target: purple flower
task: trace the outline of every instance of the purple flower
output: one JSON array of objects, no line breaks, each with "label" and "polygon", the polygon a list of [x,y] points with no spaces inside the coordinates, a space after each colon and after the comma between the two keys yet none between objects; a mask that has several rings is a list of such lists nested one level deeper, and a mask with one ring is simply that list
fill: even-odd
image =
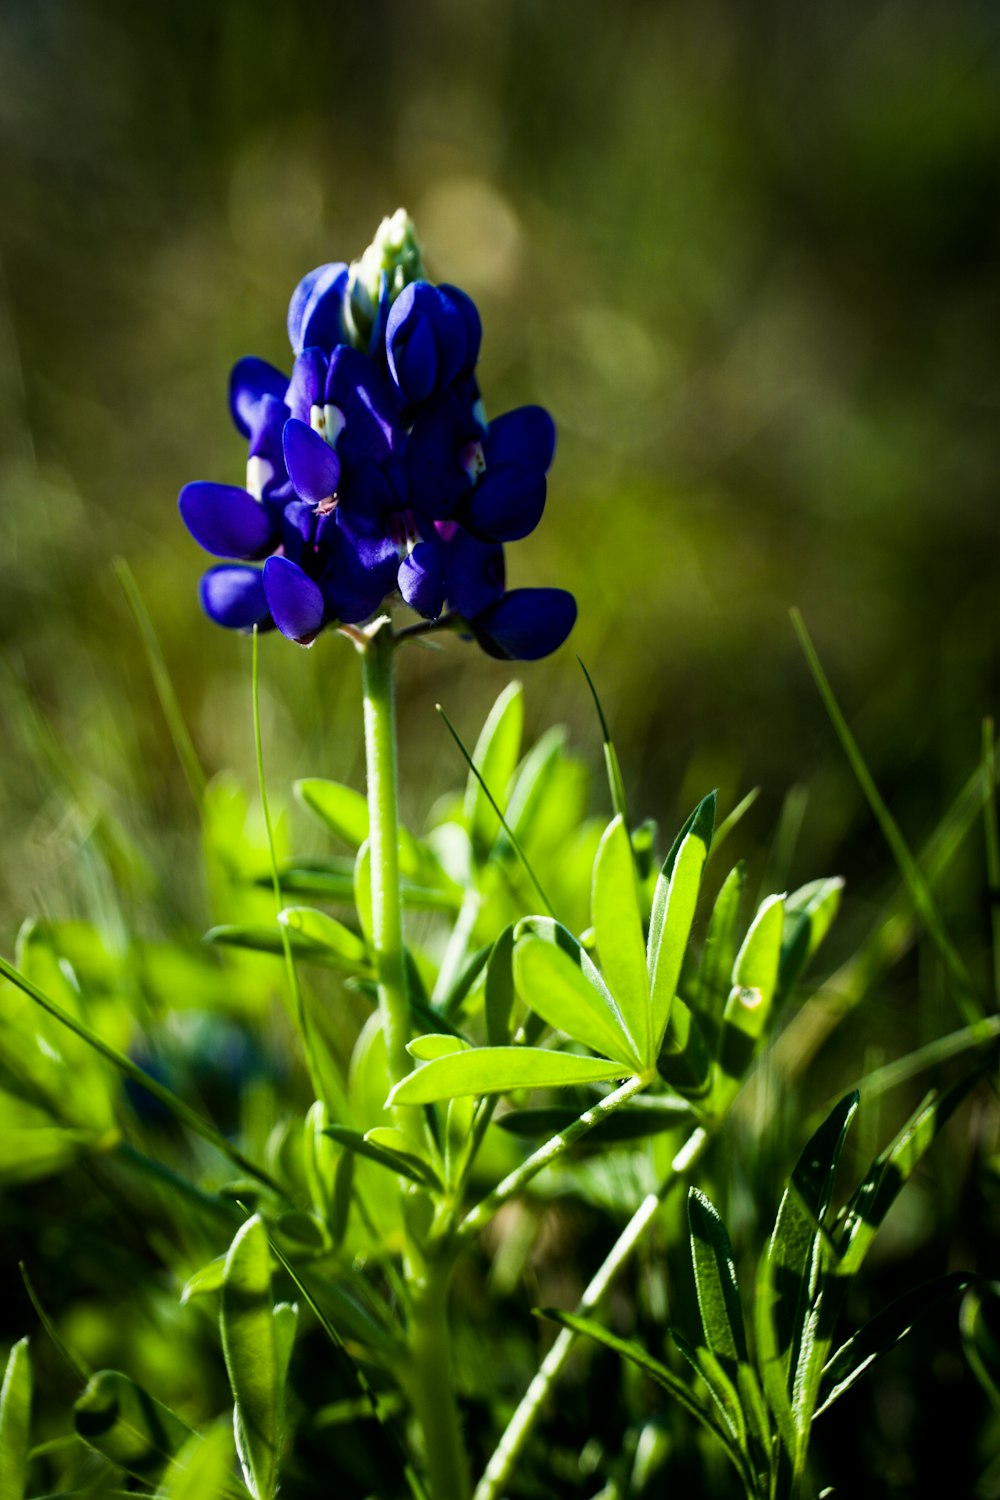
[{"label": "purple flower", "polygon": [[184,486],[178,502],[193,538],[220,560],[201,579],[201,604],[214,621],[234,630],[275,626],[290,639],[308,645],[326,625],[361,624],[397,595],[428,622],[455,625],[496,657],[531,659],[554,651],[572,629],[577,608],[562,589],[506,590],[503,546],[532,532],[542,514],[556,434],[550,416],[540,407],[522,407],[487,424],[474,374],[481,340],[480,316],[468,295],[453,286],[433,286],[413,271],[413,245],[392,220],[387,244],[398,238],[409,272],[378,258],[361,273],[338,262],[318,267],[299,282],[289,305],[288,332],[295,358],[289,378],[266,361],[248,355],[233,369],[228,399],[233,422],[247,442],[246,486],[199,481]]}]

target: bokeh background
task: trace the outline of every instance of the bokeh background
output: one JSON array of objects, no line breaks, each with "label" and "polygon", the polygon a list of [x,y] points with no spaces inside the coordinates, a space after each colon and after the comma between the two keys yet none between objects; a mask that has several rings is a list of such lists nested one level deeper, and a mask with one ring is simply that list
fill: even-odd
[{"label": "bokeh background", "polygon": [[[667,0],[371,0],[367,5],[251,0],[8,0],[0,12],[0,937],[7,952],[26,912],[91,916],[107,895],[93,871],[110,868],[118,907],[148,936],[207,926],[196,816],[111,559],[124,556],[136,576],[203,763],[253,784],[248,643],[202,619],[195,594],[204,559],[179,522],[175,493],[192,477],[241,482],[242,446],[225,413],[228,367],[248,351],[288,365],[283,321],[289,292],[308,267],[359,254],[382,215],[405,203],[417,222],[431,275],[463,285],[480,304],[486,332],[480,375],[491,414],[533,400],[552,409],[561,435],[542,527],[508,554],[511,582],[563,584],[579,597],[580,620],[569,647],[524,673],[531,729],[561,720],[597,774],[601,747],[577,652],[601,689],[635,810],[671,828],[712,784],[730,807],[752,785],[762,789],[740,837],[762,871],[784,808],[779,866],[792,882],[835,871],[848,876],[841,958],[896,883],[891,861],[838,748],[788,621],[799,606],[881,788],[914,847],[930,833],[978,763],[981,719],[997,707],[1000,371],[1000,16],[990,3]],[[361,782],[356,660],[334,636],[307,652],[264,641],[264,725],[273,795],[303,773]],[[434,703],[471,737],[509,672],[452,640],[441,652],[411,652],[400,690],[404,807],[415,824],[461,770]],[[960,1024],[931,961],[917,957],[873,999],[828,1062],[812,1104],[880,1060]],[[974,973],[988,976],[988,912],[979,832],[968,839],[940,899]],[[973,1253],[986,1256],[993,1209],[980,1186]],[[890,1403],[886,1424],[915,1421]]]}]

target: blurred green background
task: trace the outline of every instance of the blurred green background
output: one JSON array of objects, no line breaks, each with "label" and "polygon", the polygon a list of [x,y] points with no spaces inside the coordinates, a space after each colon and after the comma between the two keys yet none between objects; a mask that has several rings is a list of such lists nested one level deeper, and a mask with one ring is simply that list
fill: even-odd
[{"label": "blurred green background", "polygon": [[[205,768],[253,781],[248,642],[205,621],[195,595],[204,560],[177,517],[176,491],[193,477],[241,483],[244,448],[225,412],[227,370],[245,352],[289,365],[283,322],[290,289],[313,264],[358,255],[383,215],[404,203],[416,219],[431,276],[465,286],[484,314],[482,385],[490,414],[533,400],[552,409],[561,436],[540,531],[508,552],[510,582],[571,587],[581,614],[569,647],[524,672],[531,730],[561,719],[597,773],[601,747],[577,651],[601,688],[635,811],[672,828],[712,784],[729,806],[753,784],[763,792],[741,835],[760,872],[788,786],[806,788],[787,819],[779,866],[791,883],[829,872],[848,876],[841,956],[894,882],[891,863],[834,739],[787,619],[798,604],[888,801],[914,846],[929,833],[977,764],[981,719],[997,705],[1000,364],[1000,15],[987,3],[724,3],[720,0],[446,0],[265,4],[260,0],[9,0],[0,11],[0,829],[0,940],[8,953],[25,912],[95,916],[114,907],[142,934],[199,933],[209,922],[195,814],[111,560],[121,554],[134,569]],[[264,725],[272,788],[309,773],[362,783],[357,664],[347,643],[331,635],[307,652],[263,641]],[[509,671],[455,641],[407,656],[400,687],[404,811],[415,824],[462,770],[434,702],[471,738]],[[915,959],[849,1036],[813,1099],[960,1021],[931,964]],[[977,832],[941,898],[975,973],[988,974],[988,912]]]},{"label": "blurred green background", "polygon": [[[639,808],[670,819],[714,782],[728,795],[760,782],[772,811],[792,780],[816,786],[807,817],[809,860],[863,874],[846,847],[865,815],[839,760],[786,618],[799,604],[878,775],[916,838],[971,768],[996,677],[997,416],[1000,403],[1000,19],[991,5],[638,3],[580,0],[264,5],[257,0],[141,6],[122,0],[10,0],[1,16],[0,633],[5,653],[3,923],[9,933],[32,889],[74,884],[73,842],[17,706],[16,680],[28,687],[99,804],[130,820],[150,809],[160,832],[191,820],[184,790],[109,559],[122,553],[136,572],[206,766],[250,767],[246,642],[207,626],[195,602],[203,557],[177,520],[176,491],[193,476],[240,482],[244,452],[225,411],[225,381],[233,359],[251,350],[287,366],[287,296],[306,267],[359,253],[382,215],[404,202],[416,218],[432,274],[464,285],[480,303],[486,331],[481,378],[490,412],[537,400],[554,411],[561,439],[541,530],[508,552],[512,583],[563,583],[579,596],[580,623],[557,659],[525,671],[536,726],[564,717],[598,755],[578,651],[602,688]],[[355,664],[345,642],[324,638],[310,654],[266,642],[269,749],[276,779],[303,772],[358,776]],[[434,700],[471,732],[508,673],[452,642],[442,654],[414,653],[402,689],[406,805],[421,811],[456,769]]]}]

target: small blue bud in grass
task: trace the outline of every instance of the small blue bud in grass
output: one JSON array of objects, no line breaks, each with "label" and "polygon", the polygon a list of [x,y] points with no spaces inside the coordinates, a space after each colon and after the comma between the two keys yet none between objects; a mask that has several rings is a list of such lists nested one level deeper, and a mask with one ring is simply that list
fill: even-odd
[{"label": "small blue bud in grass", "polygon": [[465,627],[489,654],[514,660],[546,655],[564,641],[576,617],[572,597],[558,589],[506,591],[503,544],[528,536],[542,516],[555,441],[554,423],[542,407],[526,406],[487,422],[474,373],[482,335],[479,314],[466,292],[426,281],[411,222],[402,211],[384,222],[359,262],[320,265],[304,277],[290,298],[288,330],[294,356],[290,377],[255,355],[238,360],[230,378],[229,405],[234,424],[247,442],[246,486],[199,480],[184,487],[178,500],[182,518],[195,540],[221,561],[201,579],[201,602],[208,616],[228,629],[272,628],[300,644],[309,645],[326,626],[361,625],[398,597],[433,627],[438,622]]}]

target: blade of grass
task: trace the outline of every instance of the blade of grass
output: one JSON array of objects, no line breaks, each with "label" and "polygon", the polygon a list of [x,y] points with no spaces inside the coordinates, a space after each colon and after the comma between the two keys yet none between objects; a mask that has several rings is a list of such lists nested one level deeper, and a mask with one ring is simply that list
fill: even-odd
[{"label": "blade of grass", "polygon": [[23,1260],[18,1266],[26,1291],[44,1329],[56,1349],[81,1385],[86,1386],[93,1372],[71,1352],[58,1333],[40,1301],[31,1281]]},{"label": "blade of grass", "polygon": [[577,660],[588,684],[600,722],[605,760],[609,785],[614,811],[621,816],[627,832],[629,829],[629,822],[624,782],[617,754],[599,696],[592,678],[582,658],[578,656]]},{"label": "blade of grass", "polygon": [[857,743],[838,704],[799,611],[791,610],[792,622],[816,686],[847,758],[897,864],[914,906],[939,954],[954,991],[955,1000],[967,1024],[972,1025],[983,1016],[984,1012],[965,967],[947,932],[928,885],[899,828],[877,788]]},{"label": "blade of grass", "polygon": [[724,841],[754,804],[758,798],[760,791],[760,787],[753,787],[719,824],[714,833],[709,853],[709,859],[717,851]]},{"label": "blade of grass", "polygon": [[132,570],[124,558],[116,557],[111,564],[137,627],[157,696],[176,752],[195,802],[200,807],[207,780],[185,720],[153,625]]}]

